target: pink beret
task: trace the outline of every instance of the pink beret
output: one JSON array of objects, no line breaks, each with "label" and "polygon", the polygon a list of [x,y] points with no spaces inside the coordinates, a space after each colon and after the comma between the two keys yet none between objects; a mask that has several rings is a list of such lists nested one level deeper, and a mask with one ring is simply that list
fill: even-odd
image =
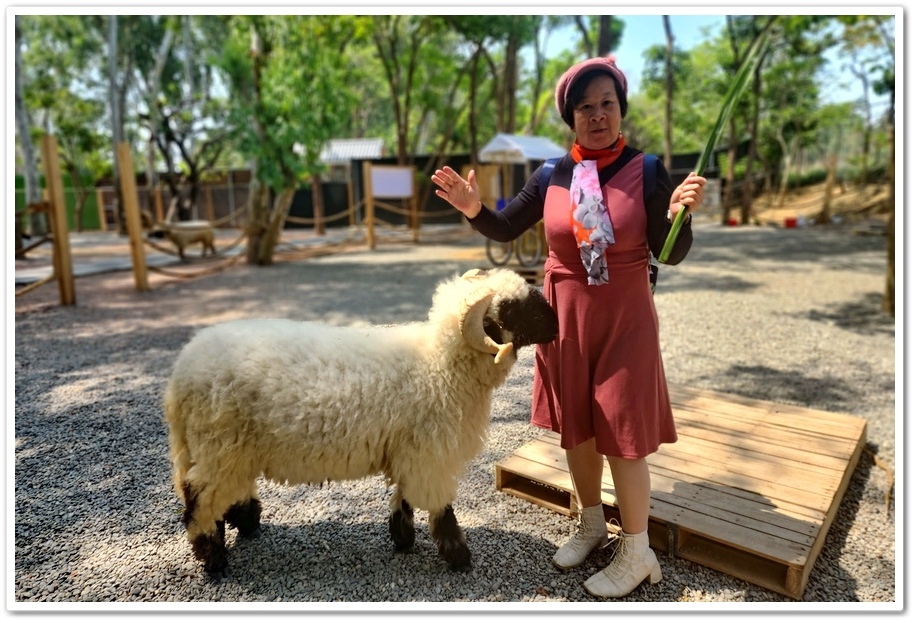
[{"label": "pink beret", "polygon": [[617,67],[614,56],[597,57],[582,61],[570,67],[561,77],[557,86],[555,96],[557,109],[562,117],[567,97],[573,84],[588,71],[597,69],[605,72],[615,79],[622,89],[625,97],[627,93],[627,80],[622,71]]}]

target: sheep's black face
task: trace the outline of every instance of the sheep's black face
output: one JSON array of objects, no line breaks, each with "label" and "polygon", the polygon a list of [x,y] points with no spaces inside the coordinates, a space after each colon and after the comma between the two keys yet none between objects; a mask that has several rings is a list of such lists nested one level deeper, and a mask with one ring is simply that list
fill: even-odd
[{"label": "sheep's black face", "polygon": [[[554,340],[558,335],[559,325],[556,313],[540,291],[531,287],[527,296],[523,299],[510,299],[500,303],[498,311],[499,322],[502,329],[511,334],[511,340],[516,348],[536,344],[548,343]],[[504,342],[508,336],[502,335],[493,335],[491,328],[485,327],[488,334],[500,343]],[[498,331],[500,327],[492,327]]]}]

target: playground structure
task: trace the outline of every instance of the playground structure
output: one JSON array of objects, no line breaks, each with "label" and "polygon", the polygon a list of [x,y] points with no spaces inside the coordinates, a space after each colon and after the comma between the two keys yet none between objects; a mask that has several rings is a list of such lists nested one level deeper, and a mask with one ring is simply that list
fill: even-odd
[{"label": "playground structure", "polygon": [[[122,207],[121,216],[115,216],[115,225],[120,228],[122,217],[129,244],[130,261],[136,290],[142,292],[149,290],[149,271],[176,278],[192,279],[225,269],[245,257],[243,249],[247,236],[247,201],[235,207],[229,214],[216,219],[197,219],[192,222],[174,221],[174,201],[164,216],[161,190],[157,188],[151,198],[152,210],[141,208],[131,149],[128,143],[118,143],[117,150]],[[354,204],[352,183],[348,181],[347,209],[326,217],[316,208],[314,217],[308,218],[286,215],[284,224],[313,228],[314,238],[308,246],[279,242],[274,254],[281,259],[292,260],[324,255],[364,245],[372,251],[378,247],[381,231],[393,234],[388,238],[419,243],[422,222],[427,219],[453,215],[454,209],[435,211],[420,210],[415,183],[416,169],[412,166],[381,166],[368,161],[363,163],[363,198]],[[64,188],[58,159],[57,144],[53,135],[42,138],[47,200],[26,209],[33,212],[47,212],[51,234],[17,253],[17,257],[47,241],[53,243],[53,273],[16,290],[16,297],[21,296],[53,280],[59,281],[62,306],[75,304],[74,272],[66,218]],[[227,229],[239,229],[239,236],[230,244],[211,249],[210,257],[196,253],[197,242],[206,237],[206,231],[221,231]],[[178,258],[187,266],[177,271],[151,265],[147,260],[147,248]],[[97,190],[99,216],[103,231],[110,229],[101,190]],[[326,236],[326,225],[348,219],[347,227],[341,229],[342,236]],[[189,245],[176,244],[174,235],[162,234],[169,228],[197,240]],[[460,222],[445,235],[468,235],[472,230]],[[189,271],[187,264],[208,264],[199,270]],[[405,225],[396,224],[391,216],[404,218]],[[213,211],[211,203],[202,211],[212,217]],[[154,241],[156,234],[166,240]],[[190,245],[195,251],[185,253]]]}]

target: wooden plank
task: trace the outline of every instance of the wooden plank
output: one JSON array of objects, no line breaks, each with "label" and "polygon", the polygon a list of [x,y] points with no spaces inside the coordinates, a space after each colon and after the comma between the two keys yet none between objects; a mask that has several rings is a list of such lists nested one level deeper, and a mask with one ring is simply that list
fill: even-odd
[{"label": "wooden plank", "polygon": [[842,439],[854,438],[863,425],[863,419],[848,414],[820,411],[804,407],[770,402],[706,390],[701,390],[672,384],[668,389],[673,404],[682,408],[692,408],[709,413],[718,413],[736,415],[747,414],[755,421],[763,420],[789,428],[799,430],[810,436],[832,436]]},{"label": "wooden plank", "polygon": [[75,285],[69,235],[66,213],[65,196],[60,165],[57,139],[50,135],[43,135],[41,142],[42,157],[44,162],[47,190],[50,206],[48,213],[52,234],[53,262],[54,274],[57,278],[61,305],[76,305]]},{"label": "wooden plank", "polygon": [[842,471],[845,467],[846,461],[843,457],[831,456],[816,452],[811,452],[807,446],[803,448],[796,446],[788,447],[774,444],[734,432],[718,430],[711,430],[707,427],[696,426],[684,417],[677,417],[677,429],[679,440],[688,437],[695,439],[694,443],[706,443],[733,447],[738,449],[761,453],[770,456],[775,460],[787,460],[810,466],[814,470],[821,468],[833,471]]},{"label": "wooden plank", "polygon": [[496,464],[496,477],[497,489],[565,515],[570,516],[574,514],[572,502],[572,486],[568,471],[543,465],[533,464],[525,459],[515,456],[510,456]]},{"label": "wooden plank", "polygon": [[[816,490],[790,486],[790,483],[774,482],[758,477],[754,467],[748,467],[737,462],[729,463],[706,458],[703,454],[695,451],[692,455],[689,447],[685,446],[686,450],[675,449],[681,442],[663,446],[660,450],[648,458],[650,470],[654,472],[659,468],[675,473],[691,474],[713,484],[736,489],[755,492],[769,499],[793,502],[803,500],[808,508],[816,508],[826,511],[832,499],[832,491],[822,484]],[[550,459],[562,464],[565,470],[565,456],[558,444],[558,438],[551,433],[545,439],[555,439],[553,445],[557,449],[549,453]],[[517,454],[524,456],[539,452],[538,446],[531,445],[518,449]],[[805,481],[793,483],[804,486]]]},{"label": "wooden plank", "polygon": [[676,407],[675,418],[684,420],[709,430],[727,430],[736,434],[750,435],[763,441],[785,447],[796,447],[800,443],[806,443],[813,451],[829,456],[846,457],[850,448],[850,441],[855,436],[843,437],[821,432],[806,432],[796,427],[783,426],[770,415],[762,414],[755,418],[754,414],[749,412],[729,413],[721,411],[714,413],[709,410],[690,407]]},{"label": "wooden plank", "polygon": [[[866,441],[866,422],[860,418],[765,402],[681,387],[672,391],[680,441],[666,445],[648,458],[653,483],[650,511],[650,543],[658,549],[797,599],[801,598],[812,569],[859,460]],[[524,445],[497,465],[497,488],[572,517],[578,507],[558,434],[548,432]],[[617,516],[615,486],[606,465],[601,488],[606,517]]]},{"label": "wooden plank", "polygon": [[675,411],[675,419],[711,431],[724,431],[734,434],[750,435],[754,438],[781,447],[794,447],[803,442],[819,454],[842,458],[848,455],[851,440],[856,438],[861,429],[848,431],[849,436],[840,436],[818,432],[810,432],[782,426],[765,415],[755,419],[753,415],[745,412],[738,414],[724,414],[688,407],[676,406]]},{"label": "wooden plank", "polygon": [[[767,551],[764,545],[757,547],[755,543],[777,537],[791,543],[811,544],[817,530],[816,523],[823,515],[802,518],[778,515],[778,510],[762,501],[733,500],[728,491],[705,488],[653,472],[652,518],[665,523],[678,523],[694,531],[703,532],[706,525],[708,532],[720,532],[723,538],[731,538],[753,551]],[[512,456],[513,461],[503,463],[503,469],[512,470],[538,480],[541,474],[550,473],[549,486],[565,489],[574,496],[572,486],[564,461],[558,460],[559,446],[546,442],[535,442],[527,444]],[[605,504],[616,505],[613,480],[609,469],[605,467],[603,479],[603,500]],[[792,544],[779,556],[796,558],[799,550]],[[726,524],[720,524],[724,517],[728,520]]]}]

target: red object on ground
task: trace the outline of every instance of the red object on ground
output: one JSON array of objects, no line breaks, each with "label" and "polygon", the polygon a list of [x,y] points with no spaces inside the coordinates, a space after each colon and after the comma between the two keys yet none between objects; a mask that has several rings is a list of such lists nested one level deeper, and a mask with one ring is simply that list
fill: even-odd
[{"label": "red object on ground", "polygon": [[784,223],[786,228],[795,228],[797,225],[797,218],[793,217],[786,217]]}]

